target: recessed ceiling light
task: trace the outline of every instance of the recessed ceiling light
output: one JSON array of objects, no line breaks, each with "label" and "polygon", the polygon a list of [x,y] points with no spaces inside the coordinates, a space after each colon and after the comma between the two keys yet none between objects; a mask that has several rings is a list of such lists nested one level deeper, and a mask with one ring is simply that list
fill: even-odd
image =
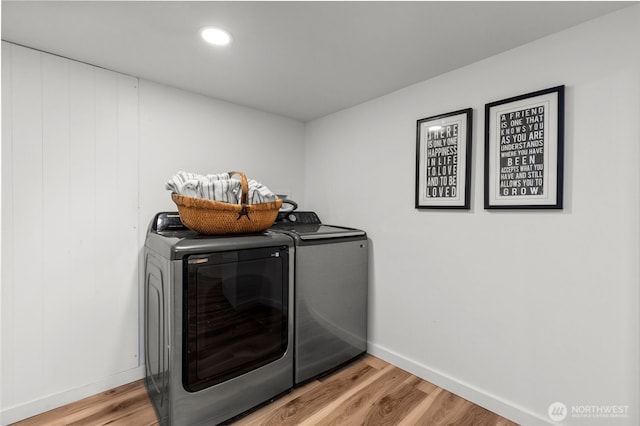
[{"label": "recessed ceiling light", "polygon": [[211,44],[219,46],[224,46],[230,44],[232,40],[231,34],[222,29],[218,28],[211,27],[207,27],[200,30],[200,34],[204,40]]}]

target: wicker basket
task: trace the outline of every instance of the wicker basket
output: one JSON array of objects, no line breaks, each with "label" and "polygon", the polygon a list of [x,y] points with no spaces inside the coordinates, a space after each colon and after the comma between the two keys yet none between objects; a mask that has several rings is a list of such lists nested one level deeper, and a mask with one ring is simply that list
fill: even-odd
[{"label": "wicker basket", "polygon": [[171,194],[172,200],[176,203],[181,220],[185,226],[199,233],[209,235],[219,235],[262,232],[273,224],[282,205],[282,199],[271,202],[255,204],[248,204],[248,184],[246,176],[240,172],[229,172],[230,175],[236,174],[240,176],[241,186],[241,204],[235,204],[198,198],[181,195],[175,193]]}]

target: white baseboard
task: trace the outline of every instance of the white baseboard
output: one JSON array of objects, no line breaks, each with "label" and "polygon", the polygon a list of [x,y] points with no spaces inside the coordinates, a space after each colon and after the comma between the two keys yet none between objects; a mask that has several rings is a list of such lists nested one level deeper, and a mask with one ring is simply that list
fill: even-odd
[{"label": "white baseboard", "polygon": [[36,415],[105,391],[143,378],[145,373],[143,365],[130,370],[125,371],[90,384],[51,395],[19,405],[3,409],[0,413],[0,424],[4,426]]},{"label": "white baseboard", "polygon": [[474,403],[503,417],[522,425],[541,426],[546,426],[554,424],[551,420],[516,406],[502,399],[461,381],[426,366],[395,352],[381,346],[369,343],[368,353],[390,363],[427,381]]}]

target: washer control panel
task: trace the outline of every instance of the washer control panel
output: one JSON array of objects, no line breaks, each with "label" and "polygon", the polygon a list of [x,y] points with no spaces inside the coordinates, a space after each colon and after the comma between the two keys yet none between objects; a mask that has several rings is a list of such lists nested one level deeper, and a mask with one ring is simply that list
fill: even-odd
[{"label": "washer control panel", "polygon": [[285,223],[314,224],[322,224],[319,218],[315,212],[307,211],[295,211],[288,214],[282,221]]}]

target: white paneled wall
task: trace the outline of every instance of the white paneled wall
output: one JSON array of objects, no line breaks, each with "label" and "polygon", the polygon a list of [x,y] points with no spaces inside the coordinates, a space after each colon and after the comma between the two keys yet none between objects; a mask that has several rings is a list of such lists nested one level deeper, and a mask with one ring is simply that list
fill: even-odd
[{"label": "white paneled wall", "polygon": [[138,79],[10,44],[2,43],[2,310],[1,419],[4,424],[75,399],[87,385],[97,392],[140,376],[138,348],[138,300],[137,265],[139,247],[138,224]]}]

